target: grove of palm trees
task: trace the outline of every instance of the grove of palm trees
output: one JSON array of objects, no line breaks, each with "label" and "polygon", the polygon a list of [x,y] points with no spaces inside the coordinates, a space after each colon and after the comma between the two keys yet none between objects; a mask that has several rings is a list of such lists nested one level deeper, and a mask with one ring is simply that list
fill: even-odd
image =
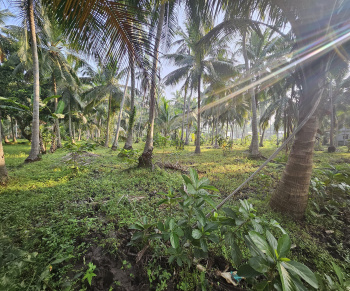
[{"label": "grove of palm trees", "polygon": [[300,0],[205,1],[89,0],[9,0],[0,3],[0,290],[344,290],[350,290],[350,70],[350,0]]}]

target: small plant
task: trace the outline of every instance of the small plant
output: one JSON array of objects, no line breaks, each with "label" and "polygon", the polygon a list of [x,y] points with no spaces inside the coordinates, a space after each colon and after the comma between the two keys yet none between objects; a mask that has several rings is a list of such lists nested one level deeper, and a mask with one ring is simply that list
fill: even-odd
[{"label": "small plant", "polygon": [[326,286],[323,285],[320,289],[323,290],[345,291],[346,291],[350,290],[350,279],[345,271],[343,270],[336,264],[332,262],[332,268],[336,275],[337,281],[332,280],[332,278],[326,274],[324,275],[326,280]]},{"label": "small plant", "polygon": [[[289,237],[277,222],[273,220],[269,222],[256,216],[256,211],[247,200],[240,200],[240,206],[237,212],[230,208],[224,208],[224,216],[214,212],[214,216],[208,217],[204,214],[205,207],[215,208],[213,197],[208,191],[218,191],[215,187],[210,186],[207,178],[199,178],[196,170],[190,169],[190,177],[183,175],[184,187],[177,196],[171,189],[158,204],[174,205],[176,202],[181,211],[180,218],[172,217],[172,212],[166,219],[150,224],[145,217],[142,222],[131,225],[130,229],[136,230],[132,238],[132,244],[139,240],[149,244],[149,240],[154,241],[154,245],[167,247],[166,252],[169,256],[168,260],[170,264],[176,263],[178,267],[190,268],[195,259],[202,259],[208,257],[210,243],[218,244],[220,240],[219,232],[224,238],[231,252],[232,259],[238,268],[239,275],[250,279],[258,290],[274,290],[275,286],[279,290],[304,290],[302,279],[316,289],[318,285],[315,275],[305,265],[290,260],[287,256],[290,252],[291,244]],[[250,251],[251,257],[246,264],[242,265],[243,255],[239,245],[245,244]],[[278,241],[267,228],[279,228],[284,233]],[[257,282],[254,278],[264,276],[264,281]],[[205,279],[202,274],[201,282],[205,283]]]},{"label": "small plant", "polygon": [[95,276],[97,276],[94,272],[95,268],[96,270],[96,265],[95,265],[91,262],[89,262],[88,267],[88,269],[87,269],[85,274],[82,280],[84,283],[85,279],[88,281],[88,282],[91,287],[92,282],[92,278]]},{"label": "small plant", "polygon": [[252,256],[248,261],[248,263],[241,266],[238,270],[237,275],[247,278],[255,278],[256,276],[263,275],[265,279],[254,284],[257,290],[306,290],[301,280],[302,279],[314,288],[318,288],[318,282],[316,277],[308,267],[298,262],[292,261],[287,257],[290,251],[291,246],[291,242],[288,234],[283,234],[278,240],[267,230],[264,235],[255,231],[249,231],[245,238],[245,242],[249,249]]},{"label": "small plant", "polygon": [[165,136],[161,135],[159,132],[155,135],[154,140],[154,146],[159,147],[166,147],[169,140],[169,138]]},{"label": "small plant", "polygon": [[118,154],[118,157],[124,158],[123,159],[126,163],[131,164],[136,163],[138,160],[139,152],[141,151],[134,149],[130,149],[128,150],[123,148],[123,150],[122,148]]},{"label": "small plant", "polygon": [[78,160],[81,155],[85,152],[91,151],[95,150],[96,146],[96,144],[91,143],[87,142],[83,143],[76,143],[71,139],[65,144],[64,148],[70,152],[71,157],[67,162],[71,164],[72,164],[72,168],[76,170],[79,170]]}]

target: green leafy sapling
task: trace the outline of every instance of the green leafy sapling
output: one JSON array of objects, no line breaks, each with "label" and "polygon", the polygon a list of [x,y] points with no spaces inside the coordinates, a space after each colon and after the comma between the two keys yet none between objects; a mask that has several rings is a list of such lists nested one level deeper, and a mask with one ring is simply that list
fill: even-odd
[{"label": "green leafy sapling", "polygon": [[91,287],[92,282],[92,278],[95,276],[97,276],[94,272],[95,268],[96,270],[96,265],[95,265],[91,262],[89,262],[87,271],[86,272],[82,280],[83,281],[85,281],[86,278],[88,282]]}]

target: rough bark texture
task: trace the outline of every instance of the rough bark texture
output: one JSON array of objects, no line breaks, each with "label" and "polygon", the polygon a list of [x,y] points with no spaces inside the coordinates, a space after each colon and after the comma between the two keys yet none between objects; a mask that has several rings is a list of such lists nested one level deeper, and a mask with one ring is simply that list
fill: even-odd
[{"label": "rough bark texture", "polygon": [[[3,148],[2,141],[2,136],[1,125],[0,127],[0,185],[2,185],[6,183],[8,179],[8,173],[6,167],[5,161]],[[0,119],[1,121],[1,117],[0,115]]]},{"label": "rough bark texture", "polygon": [[201,87],[201,75],[199,75],[198,78],[198,90],[197,88],[198,94],[198,101],[197,107],[198,111],[197,116],[197,132],[195,153],[200,155],[201,151],[200,146],[201,128],[201,114],[200,109],[201,103],[200,105],[201,99],[201,95],[200,97],[201,91],[200,93]]},{"label": "rough bark texture", "polygon": [[134,61],[132,57],[131,59],[131,65],[130,70],[131,76],[130,74],[131,80],[131,86],[130,99],[130,103],[131,115],[130,115],[126,141],[124,147],[124,149],[128,150],[132,149],[133,141],[133,125],[135,118],[134,114],[135,112],[134,95],[135,97],[135,72]]},{"label": "rough bark texture", "polygon": [[270,206],[275,209],[283,213],[291,215],[298,219],[303,217],[307,206],[309,186],[312,172],[312,162],[315,138],[318,125],[317,117],[313,116],[296,135],[288,160],[287,164],[282,177],[270,201]]},{"label": "rough bark texture", "polygon": [[152,165],[153,147],[153,133],[154,129],[155,109],[155,104],[156,82],[156,76],[158,61],[158,53],[163,24],[164,20],[165,8],[165,4],[163,1],[160,8],[159,18],[157,28],[156,38],[154,47],[152,72],[152,76],[150,94],[149,117],[146,142],[143,153],[139,158],[139,167],[149,167]]},{"label": "rough bark texture", "polygon": [[36,34],[34,17],[34,13],[33,0],[29,0],[28,16],[29,22],[29,28],[31,36],[32,43],[31,44],[33,64],[33,76],[34,80],[33,89],[33,113],[32,128],[31,149],[30,153],[25,162],[32,162],[40,160],[40,152],[39,129],[39,106],[40,92],[39,87],[40,89],[39,78],[39,64],[37,48]]},{"label": "rough bark texture", "polygon": [[113,144],[111,149],[115,151],[118,147],[118,143],[120,127],[122,114],[124,104],[127,90],[127,86],[129,79],[130,73],[130,69],[127,76],[126,82],[122,99],[120,106],[120,108],[118,116],[117,126],[116,133],[114,139]]}]

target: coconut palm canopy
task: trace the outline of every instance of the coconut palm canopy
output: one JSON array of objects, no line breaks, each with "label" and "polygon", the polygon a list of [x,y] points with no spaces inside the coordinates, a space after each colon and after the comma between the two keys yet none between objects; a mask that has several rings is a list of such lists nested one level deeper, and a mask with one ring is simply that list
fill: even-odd
[{"label": "coconut palm canopy", "polygon": [[[0,2],[0,290],[122,290],[222,289],[287,290],[348,290],[348,242],[350,170],[340,165],[349,160],[350,142],[350,79],[349,75],[350,43],[350,0],[233,0],[229,1],[215,0],[18,0]],[[248,200],[229,199],[237,196],[255,200],[263,213],[260,218]],[[282,224],[293,233],[299,253],[291,255],[292,243]],[[221,194],[213,195],[217,191],[205,176],[211,177]],[[15,17],[20,26],[11,25]],[[317,254],[316,258],[299,254]]]}]

